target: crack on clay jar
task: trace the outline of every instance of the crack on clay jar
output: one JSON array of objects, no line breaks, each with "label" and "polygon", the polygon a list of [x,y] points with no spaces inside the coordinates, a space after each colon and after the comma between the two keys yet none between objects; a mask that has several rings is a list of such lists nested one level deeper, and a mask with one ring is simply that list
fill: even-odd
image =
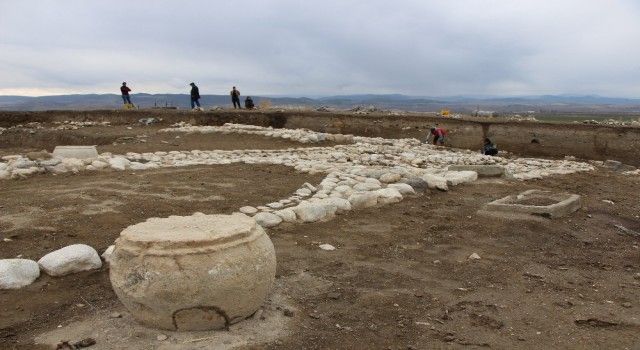
[{"label": "crack on clay jar", "polygon": [[180,331],[176,317],[177,317],[178,313],[186,311],[194,310],[198,310],[206,312],[214,311],[225,320],[224,330],[228,331],[231,323],[229,317],[224,310],[216,306],[197,306],[193,307],[190,307],[179,309],[173,312],[172,317],[172,323],[175,330]]}]

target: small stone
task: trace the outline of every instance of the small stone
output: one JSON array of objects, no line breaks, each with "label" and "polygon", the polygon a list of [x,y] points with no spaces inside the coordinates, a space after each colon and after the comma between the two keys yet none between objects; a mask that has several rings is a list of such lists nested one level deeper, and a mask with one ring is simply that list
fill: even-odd
[{"label": "small stone", "polygon": [[122,314],[118,312],[112,312],[111,314],[110,312],[110,317],[113,318],[121,318],[122,316]]},{"label": "small stone", "polygon": [[283,314],[287,317],[292,317],[294,316],[294,312],[292,310],[288,309],[284,309],[283,312]]},{"label": "small stone", "polygon": [[631,308],[632,306],[633,305],[629,302],[623,302],[621,305],[626,308]]},{"label": "small stone", "polygon": [[256,207],[248,206],[244,206],[239,209],[240,212],[245,214],[248,215],[252,215],[258,212],[258,209],[254,208]]},{"label": "small stone", "polygon": [[115,248],[115,245],[110,245],[103,253],[101,256],[104,260],[106,263],[110,262],[111,255],[112,255]]},{"label": "small stone", "polygon": [[341,294],[337,292],[332,292],[330,293],[326,296],[330,299],[336,300],[340,298],[341,296]]},{"label": "small stone", "polygon": [[164,334],[160,334],[155,338],[159,341],[164,341],[168,339],[168,336]]},{"label": "small stone", "polygon": [[336,249],[333,245],[327,244],[323,244],[319,245],[319,248],[326,251],[332,251]]},{"label": "small stone", "polygon": [[640,280],[640,273],[635,273],[634,275],[634,279],[639,280]]},{"label": "small stone", "polygon": [[264,311],[262,308],[260,308],[253,314],[253,318],[256,319],[263,319],[263,315]]},{"label": "small stone", "polygon": [[85,348],[90,347],[96,344],[96,340],[92,338],[85,338],[80,341],[75,343],[74,346],[79,349],[81,348]]},{"label": "small stone", "polygon": [[478,260],[482,258],[475,252],[471,254],[468,259],[471,260]]}]

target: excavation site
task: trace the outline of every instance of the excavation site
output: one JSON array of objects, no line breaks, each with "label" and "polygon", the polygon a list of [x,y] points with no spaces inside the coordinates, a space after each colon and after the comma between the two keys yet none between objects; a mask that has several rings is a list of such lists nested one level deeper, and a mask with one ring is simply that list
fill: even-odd
[{"label": "excavation site", "polygon": [[[123,110],[0,112],[0,349],[468,349],[637,348],[640,329],[640,126],[536,121],[464,115],[455,118],[426,113],[410,113],[280,110]],[[427,138],[432,128],[446,129],[445,142],[436,144]],[[484,138],[497,146],[495,156],[482,153]]]}]

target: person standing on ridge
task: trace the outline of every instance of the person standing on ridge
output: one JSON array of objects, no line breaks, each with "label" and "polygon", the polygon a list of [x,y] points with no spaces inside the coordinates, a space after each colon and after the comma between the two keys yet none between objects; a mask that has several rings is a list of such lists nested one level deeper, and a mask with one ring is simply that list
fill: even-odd
[{"label": "person standing on ridge", "polygon": [[127,88],[126,82],[123,82],[121,88],[120,88],[123,101],[125,106],[129,106],[133,107],[133,105],[131,101],[129,93],[131,90],[128,86]]},{"label": "person standing on ridge", "polygon": [[241,109],[240,97],[240,93],[239,89],[238,91],[234,85],[230,93],[232,100],[232,101],[234,108],[239,108]]},{"label": "person standing on ridge", "polygon": [[191,82],[190,85],[192,87],[190,92],[191,102],[191,106],[192,110],[202,110],[202,109],[199,102],[200,97],[199,90],[195,83]]}]

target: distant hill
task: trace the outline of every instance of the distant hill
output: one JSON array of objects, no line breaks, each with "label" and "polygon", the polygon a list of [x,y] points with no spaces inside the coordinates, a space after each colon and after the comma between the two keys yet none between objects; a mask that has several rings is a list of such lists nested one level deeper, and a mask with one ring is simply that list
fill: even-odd
[{"label": "distant hill", "polygon": [[[437,111],[443,108],[449,108],[458,112],[471,112],[478,109],[517,113],[531,110],[541,112],[599,112],[640,113],[640,99],[617,98],[592,95],[579,96],[565,95],[522,96],[510,97],[476,97],[470,96],[428,97],[410,96],[398,94],[359,94],[355,95],[342,95],[313,98],[301,97],[275,97],[253,96],[254,102],[258,104],[264,100],[269,100],[273,106],[303,106],[314,107],[325,106],[343,109],[348,109],[359,105],[372,106],[383,109],[392,109],[412,111]],[[83,94],[79,95],[65,95],[36,97],[14,96],[0,96],[0,110],[10,110],[29,111],[70,109],[79,110],[120,108],[122,101],[120,95],[112,94]],[[132,94],[132,101],[141,108],[171,106],[183,109],[190,109],[190,97],[185,94]],[[204,107],[223,106],[232,106],[228,95],[203,95],[200,102]]]}]

